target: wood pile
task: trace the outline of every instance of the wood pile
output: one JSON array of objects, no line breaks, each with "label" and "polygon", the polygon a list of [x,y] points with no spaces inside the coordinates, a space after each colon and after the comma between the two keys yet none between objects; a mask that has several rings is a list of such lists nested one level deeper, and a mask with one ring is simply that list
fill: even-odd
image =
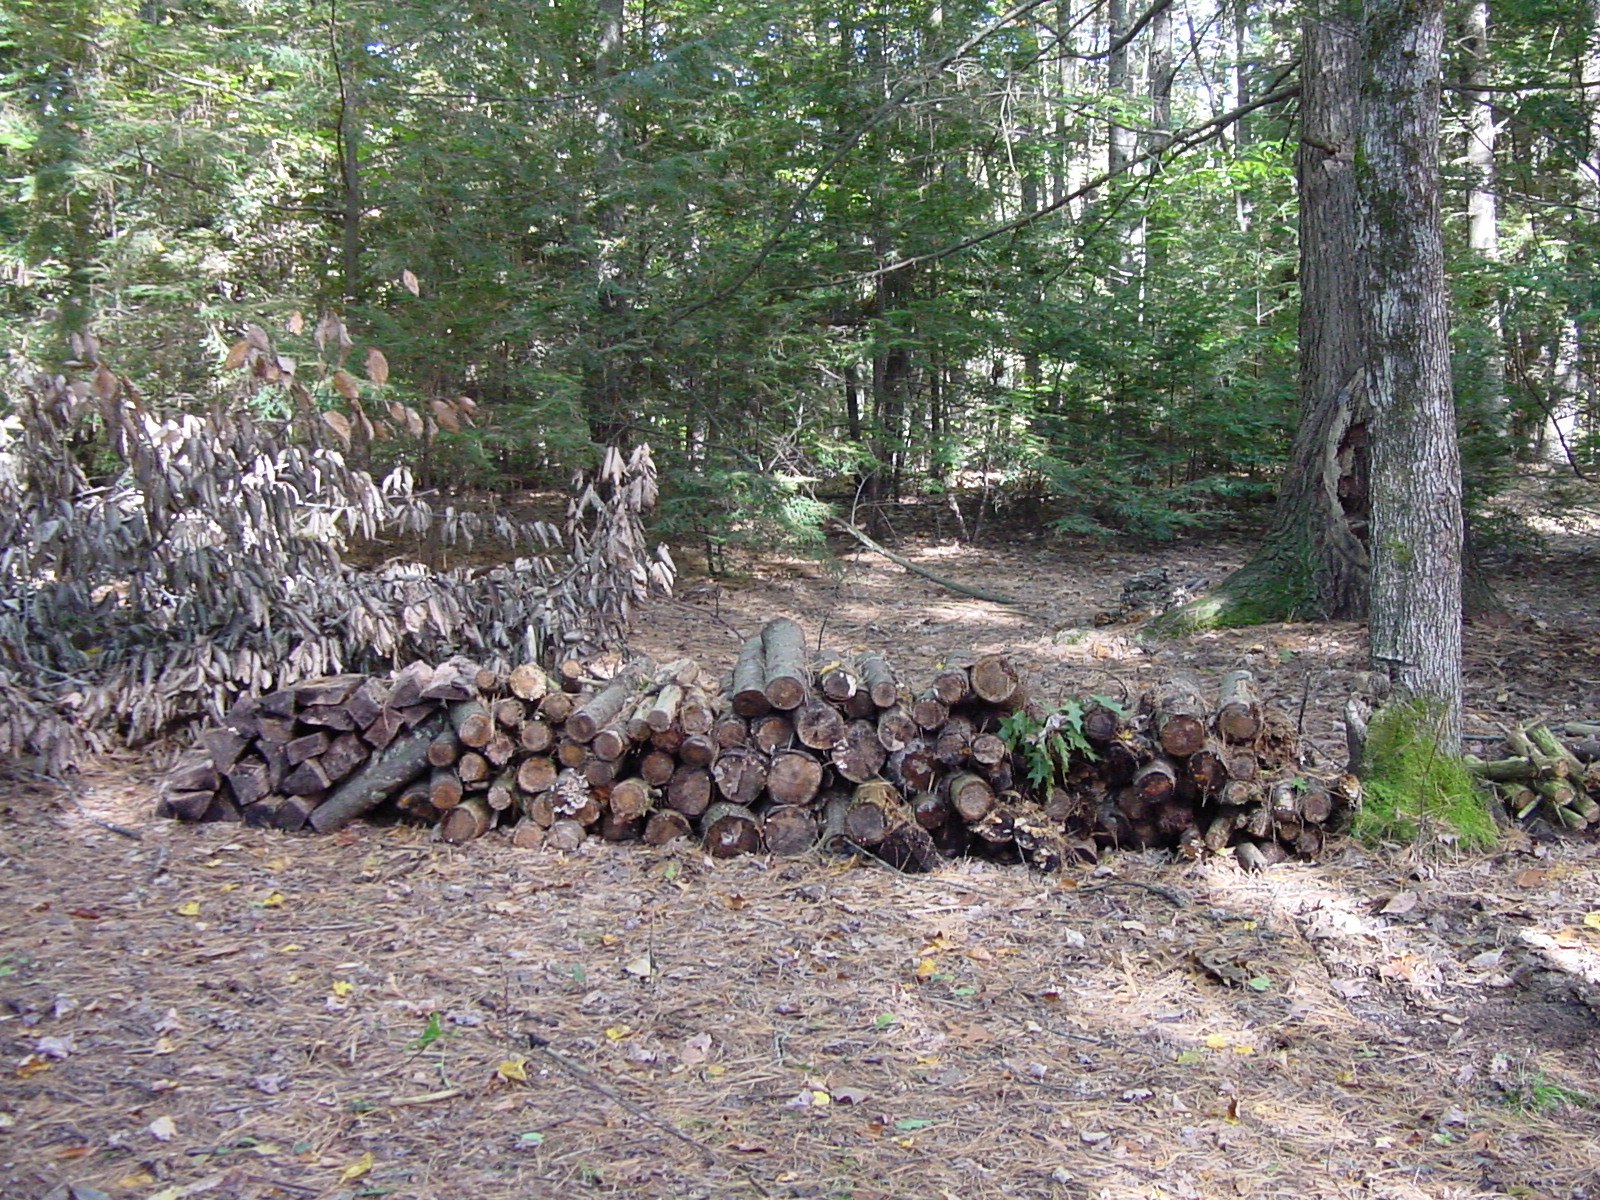
[{"label": "wood pile", "polygon": [[1600,826],[1600,723],[1570,722],[1551,725],[1535,720],[1506,731],[1503,756],[1490,760],[1469,756],[1468,763],[1475,776],[1495,795],[1508,815],[1520,822],[1541,820],[1555,828],[1578,831]]},{"label": "wood pile", "polygon": [[502,675],[457,658],[435,666],[415,662],[386,680],[364,675],[325,676],[242,700],[165,779],[160,810],[170,817],[327,832],[375,809],[438,825],[441,839],[458,844],[505,826],[516,845],[573,849],[590,837],[655,844],[697,835],[710,854],[837,852],[870,854],[906,871],[926,871],[953,854],[977,854],[1051,871],[1109,846],[1184,848],[1189,853],[1232,851],[1249,867],[1316,852],[1335,805],[1326,787],[1293,774],[1293,738],[1264,714],[1243,671],[1225,678],[1219,704],[1208,704],[1196,679],[1178,674],[1127,711],[1104,698],[1075,700],[1046,713],[1006,655],[951,652],[929,680],[913,686],[880,654],[814,657],[797,622],[779,617],[744,644],[725,679],[711,678],[691,659],[661,665],[639,658],[599,681],[578,661],[549,672],[530,663]]}]

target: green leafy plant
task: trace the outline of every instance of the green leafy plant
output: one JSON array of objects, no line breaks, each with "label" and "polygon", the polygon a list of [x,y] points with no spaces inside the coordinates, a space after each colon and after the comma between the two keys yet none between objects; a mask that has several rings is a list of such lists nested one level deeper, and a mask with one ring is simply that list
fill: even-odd
[{"label": "green leafy plant", "polygon": [[[1021,709],[1001,719],[998,732],[1023,764],[1029,783],[1037,790],[1046,789],[1057,777],[1065,777],[1069,770],[1074,752],[1092,760],[1099,756],[1084,734],[1082,725],[1087,705],[1079,698],[1069,697],[1041,718]],[[1090,701],[1120,714],[1122,710],[1118,703],[1107,696],[1097,694],[1090,697]]]},{"label": "green leafy plant", "polygon": [[423,1032],[409,1045],[411,1049],[420,1051],[428,1048],[445,1035],[443,1027],[441,1014],[436,1011],[429,1014]]}]

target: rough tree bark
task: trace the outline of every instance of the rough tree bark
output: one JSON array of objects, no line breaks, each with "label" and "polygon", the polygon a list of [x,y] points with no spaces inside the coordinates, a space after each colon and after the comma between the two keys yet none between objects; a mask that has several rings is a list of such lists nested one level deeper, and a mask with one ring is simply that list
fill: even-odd
[{"label": "rough tree bark", "polygon": [[1252,560],[1205,596],[1167,616],[1163,624],[1172,629],[1238,625],[1295,618],[1360,619],[1366,615],[1369,561],[1366,547],[1368,472],[1365,349],[1359,273],[1351,251],[1357,236],[1355,161],[1358,92],[1361,72],[1358,15],[1343,0],[1323,0],[1308,7],[1304,19],[1300,142],[1295,159],[1300,199],[1300,263],[1301,305],[1299,332],[1301,414],[1290,463],[1267,534]]},{"label": "rough tree bark", "polygon": [[1370,379],[1372,478],[1370,643],[1374,666],[1387,673],[1402,693],[1437,707],[1436,743],[1449,752],[1458,752],[1461,726],[1461,641],[1462,489],[1451,381],[1438,175],[1443,0],[1365,0],[1363,31],[1364,70],[1357,164],[1361,260],[1364,272],[1371,359]]}]

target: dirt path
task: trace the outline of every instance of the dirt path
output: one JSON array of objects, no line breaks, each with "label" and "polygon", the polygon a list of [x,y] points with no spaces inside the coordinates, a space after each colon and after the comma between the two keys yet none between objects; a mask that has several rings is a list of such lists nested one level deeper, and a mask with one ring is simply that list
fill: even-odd
[{"label": "dirt path", "polygon": [[[1600,861],[1589,843],[1512,841],[1495,855],[1447,863],[1413,850],[1334,849],[1325,860],[1246,876],[1226,860],[1191,865],[1128,854],[1060,879],[965,862],[926,878],[820,860],[712,862],[690,846],[647,850],[593,843],[573,855],[519,852],[495,837],[452,850],[410,829],[360,826],[325,840],[152,820],[145,763],[103,763],[68,802],[43,791],[7,790],[0,828],[0,1052],[0,1195],[33,1200],[71,1183],[114,1197],[541,1197],[1116,1197],[1600,1198]],[[779,611],[798,617],[824,645],[885,647],[913,675],[948,645],[1010,646],[1052,690],[1138,686],[1175,661],[1210,671],[1251,664],[1329,764],[1341,753],[1335,714],[1363,652],[1356,627],[1288,625],[1143,646],[1131,630],[1090,623],[1150,556],[1053,551],[1040,544],[985,551],[928,545],[904,548],[939,572],[1018,593],[1023,611],[953,597],[878,560],[854,560],[837,576],[807,562],[773,563],[762,581],[656,606],[640,618],[640,647],[727,661],[739,634]],[[1600,708],[1600,652],[1577,595],[1548,592],[1543,623],[1473,632],[1469,708],[1480,733],[1511,717]],[[1217,573],[1244,551],[1221,545],[1163,559]]]}]

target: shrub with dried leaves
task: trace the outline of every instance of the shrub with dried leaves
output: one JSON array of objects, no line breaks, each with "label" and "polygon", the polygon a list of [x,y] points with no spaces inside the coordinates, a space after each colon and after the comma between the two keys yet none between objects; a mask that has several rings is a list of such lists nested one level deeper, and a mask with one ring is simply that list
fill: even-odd
[{"label": "shrub with dried leaves", "polygon": [[[217,720],[235,695],[321,674],[380,670],[419,658],[435,661],[461,653],[494,667],[596,650],[622,641],[633,606],[651,589],[670,589],[675,569],[664,548],[648,548],[640,516],[657,495],[649,447],[607,451],[599,472],[577,481],[565,526],[444,507],[415,491],[404,467],[378,482],[325,442],[327,426],[310,413],[272,428],[239,410],[165,416],[152,411],[126,380],[101,364],[87,379],[34,374],[6,381],[0,448],[0,762],[31,758],[35,769],[54,776],[117,739],[137,745],[199,716]],[[509,564],[441,571],[410,562],[364,570],[343,561],[347,541],[397,534],[431,534],[445,545],[490,538],[526,551]]]}]

